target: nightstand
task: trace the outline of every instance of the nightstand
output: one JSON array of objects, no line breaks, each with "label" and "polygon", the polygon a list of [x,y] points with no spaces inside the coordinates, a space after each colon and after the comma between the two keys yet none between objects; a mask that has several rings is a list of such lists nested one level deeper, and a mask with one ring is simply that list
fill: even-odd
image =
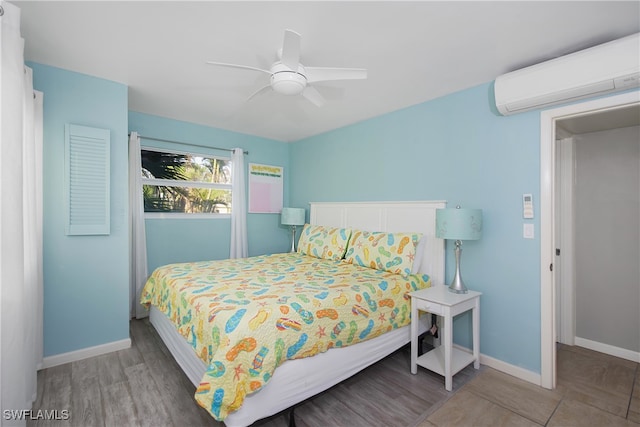
[{"label": "nightstand", "polygon": [[[474,368],[479,370],[479,301],[481,292],[469,291],[465,294],[459,294],[450,292],[447,286],[437,285],[429,288],[411,293],[411,373],[416,374],[418,365],[424,367],[445,377],[445,390],[452,391],[452,376],[473,362]],[[443,317],[443,324],[440,333],[442,337],[442,345],[418,357],[418,319],[419,311],[424,311]],[[472,353],[453,347],[452,325],[453,317],[472,309],[473,346]]]}]

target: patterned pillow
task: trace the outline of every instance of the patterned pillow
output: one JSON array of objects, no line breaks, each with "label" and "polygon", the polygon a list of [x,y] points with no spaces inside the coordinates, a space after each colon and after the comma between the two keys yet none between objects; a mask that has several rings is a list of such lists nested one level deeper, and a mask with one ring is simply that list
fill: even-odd
[{"label": "patterned pillow", "polygon": [[351,235],[351,229],[326,227],[326,226],[305,224],[299,239],[298,246],[298,252],[302,254],[308,255],[323,259],[335,260],[339,260],[343,258],[347,248],[347,244]]},{"label": "patterned pillow", "polygon": [[421,233],[401,233],[369,232],[356,230],[352,234],[347,252],[345,255],[345,261],[366,267],[391,272],[406,277],[412,273],[412,268],[416,255],[416,247],[422,235]]}]

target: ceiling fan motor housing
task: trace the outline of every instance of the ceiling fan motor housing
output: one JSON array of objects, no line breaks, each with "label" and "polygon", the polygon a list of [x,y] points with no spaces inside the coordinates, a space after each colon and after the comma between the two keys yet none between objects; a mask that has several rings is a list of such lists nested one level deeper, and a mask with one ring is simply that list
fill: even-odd
[{"label": "ceiling fan motor housing", "polygon": [[296,95],[301,93],[307,85],[307,80],[304,74],[304,66],[299,65],[298,70],[294,71],[282,63],[275,63],[271,69],[271,85],[274,91],[287,95]]}]

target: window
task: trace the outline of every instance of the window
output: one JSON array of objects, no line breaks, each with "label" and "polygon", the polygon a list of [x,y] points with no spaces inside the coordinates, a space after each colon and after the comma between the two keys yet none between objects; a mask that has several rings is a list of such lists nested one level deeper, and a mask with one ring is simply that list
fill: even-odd
[{"label": "window", "polygon": [[174,152],[146,149],[141,149],[144,208],[145,212],[198,214],[231,214],[232,185],[232,164],[230,159],[187,153]]}]

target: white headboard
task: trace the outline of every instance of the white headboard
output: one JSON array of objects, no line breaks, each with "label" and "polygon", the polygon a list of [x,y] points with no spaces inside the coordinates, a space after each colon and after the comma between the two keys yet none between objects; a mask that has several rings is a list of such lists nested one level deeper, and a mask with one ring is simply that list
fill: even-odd
[{"label": "white headboard", "polygon": [[346,227],[369,231],[404,232],[420,232],[427,237],[426,246],[420,270],[431,277],[432,285],[443,285],[445,280],[445,240],[435,237],[435,221],[436,209],[446,207],[446,201],[410,201],[408,202],[310,202],[310,223],[316,225],[323,225],[335,227]]}]

